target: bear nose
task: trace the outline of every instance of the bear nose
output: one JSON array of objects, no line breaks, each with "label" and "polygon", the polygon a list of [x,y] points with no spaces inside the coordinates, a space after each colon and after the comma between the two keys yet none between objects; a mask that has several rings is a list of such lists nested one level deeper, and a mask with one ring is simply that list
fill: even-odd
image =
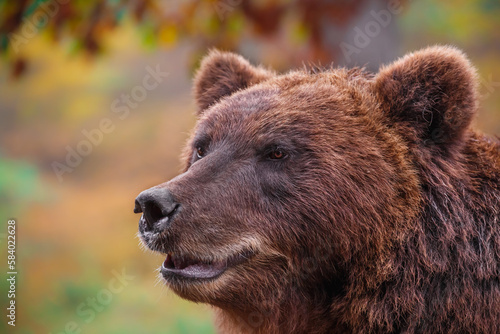
[{"label": "bear nose", "polygon": [[[140,228],[149,231],[160,232],[169,226],[173,216],[177,213],[180,206],[174,199],[170,191],[164,188],[151,188],[140,193],[135,200],[135,204],[134,213],[143,213],[143,216],[140,222]],[[145,223],[143,227],[141,223]]]}]

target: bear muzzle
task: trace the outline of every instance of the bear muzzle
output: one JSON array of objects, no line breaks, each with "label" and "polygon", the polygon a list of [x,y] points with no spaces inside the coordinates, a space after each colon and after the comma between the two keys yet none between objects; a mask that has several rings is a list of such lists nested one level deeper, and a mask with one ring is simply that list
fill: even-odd
[{"label": "bear muzzle", "polygon": [[[244,240],[234,243],[231,239],[229,244],[213,247],[213,251],[206,251],[206,245],[194,243],[179,236],[196,232],[188,230],[182,223],[187,218],[179,213],[183,207],[175,198],[172,191],[163,184],[146,190],[140,193],[135,200],[134,213],[142,213],[139,223],[139,231],[140,237],[145,246],[151,250],[162,253],[166,256],[160,268],[160,273],[171,285],[180,284],[203,280],[209,281],[217,278],[229,269],[244,264],[256,255],[256,242],[251,243]],[[176,218],[180,224],[173,229],[171,225]]]}]

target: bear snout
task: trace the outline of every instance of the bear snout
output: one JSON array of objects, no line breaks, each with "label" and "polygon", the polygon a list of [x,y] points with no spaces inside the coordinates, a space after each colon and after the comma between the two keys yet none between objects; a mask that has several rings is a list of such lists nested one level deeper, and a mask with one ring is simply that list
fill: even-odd
[{"label": "bear snout", "polygon": [[141,232],[161,232],[170,226],[172,220],[179,210],[180,204],[175,201],[171,192],[165,188],[153,187],[142,192],[136,197],[135,204],[134,213],[143,213],[139,223],[139,228]]}]

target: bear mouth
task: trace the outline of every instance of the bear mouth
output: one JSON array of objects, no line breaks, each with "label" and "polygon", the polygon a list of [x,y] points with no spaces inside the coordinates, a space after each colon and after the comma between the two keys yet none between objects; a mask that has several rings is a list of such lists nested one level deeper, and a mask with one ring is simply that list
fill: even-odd
[{"label": "bear mouth", "polygon": [[188,255],[180,255],[168,252],[166,258],[161,267],[160,271],[163,277],[166,279],[173,277],[192,279],[200,280],[215,279],[228,269],[234,267],[247,261],[252,255],[250,252],[244,252],[231,256],[224,260],[201,260]]}]

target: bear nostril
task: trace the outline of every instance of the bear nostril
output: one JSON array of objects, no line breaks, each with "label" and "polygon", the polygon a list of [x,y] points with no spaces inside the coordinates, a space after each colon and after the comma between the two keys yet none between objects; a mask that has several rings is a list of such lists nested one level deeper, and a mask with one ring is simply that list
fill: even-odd
[{"label": "bear nostril", "polygon": [[150,227],[154,226],[155,223],[162,219],[168,215],[164,215],[160,206],[154,201],[149,201],[145,203],[144,215],[147,223]]}]

